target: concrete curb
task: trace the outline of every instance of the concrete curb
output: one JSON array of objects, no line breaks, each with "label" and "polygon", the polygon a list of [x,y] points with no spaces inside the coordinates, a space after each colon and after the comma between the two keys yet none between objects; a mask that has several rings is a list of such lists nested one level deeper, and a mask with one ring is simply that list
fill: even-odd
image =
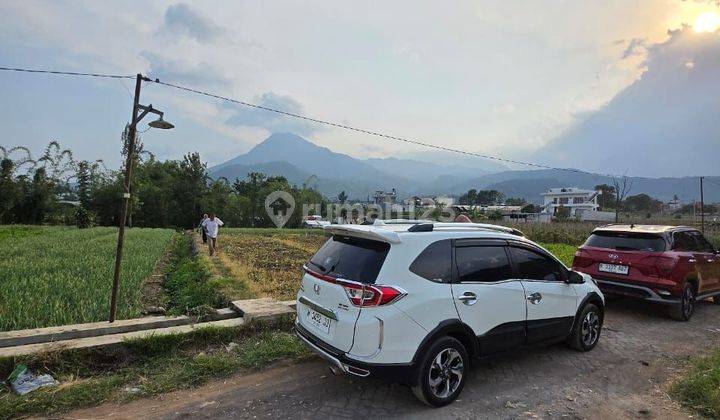
[{"label": "concrete curb", "polygon": [[85,348],[96,348],[119,344],[126,340],[161,335],[188,333],[206,327],[237,327],[256,322],[269,322],[294,314],[295,301],[287,301],[279,302],[269,298],[234,301],[229,308],[220,309],[216,313],[201,317],[152,317],[117,321],[112,324],[103,322],[4,332],[0,333],[0,357],[12,357],[54,351]]},{"label": "concrete curb", "polygon": [[199,317],[178,316],[174,317],[157,316],[123,320],[118,320],[112,323],[106,322],[100,322],[31,329],[0,332],[0,348],[59,341],[124,333],[193,324],[200,322],[217,321],[239,317],[238,313],[229,308],[219,310],[215,313]]}]

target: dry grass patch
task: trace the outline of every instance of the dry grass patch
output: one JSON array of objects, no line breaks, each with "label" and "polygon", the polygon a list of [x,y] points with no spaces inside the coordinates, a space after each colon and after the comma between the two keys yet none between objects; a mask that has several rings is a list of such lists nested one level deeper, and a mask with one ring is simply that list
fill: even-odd
[{"label": "dry grass patch", "polygon": [[287,300],[295,297],[300,279],[302,266],[326,240],[326,236],[312,233],[281,233],[259,234],[255,232],[230,231],[221,237],[219,241],[220,252],[215,261],[222,264],[227,274],[237,280],[244,283],[251,294],[258,297],[269,297],[280,300]]}]

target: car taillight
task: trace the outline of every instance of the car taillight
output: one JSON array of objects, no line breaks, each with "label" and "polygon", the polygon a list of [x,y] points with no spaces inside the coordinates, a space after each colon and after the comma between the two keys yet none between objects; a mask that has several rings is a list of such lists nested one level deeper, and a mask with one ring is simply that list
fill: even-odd
[{"label": "car taillight", "polygon": [[406,293],[395,287],[384,285],[367,285],[360,283],[345,280],[316,272],[305,266],[303,271],[319,279],[342,286],[352,304],[359,307],[374,307],[389,304],[403,297]]},{"label": "car taillight", "polygon": [[595,262],[593,258],[589,256],[588,252],[582,249],[578,249],[574,256],[573,267],[577,267],[582,268],[587,267],[591,265]]},{"label": "car taillight", "polygon": [[382,306],[393,302],[404,296],[405,293],[392,286],[380,285],[363,285],[355,283],[346,282],[339,280],[338,282],[344,289],[349,299],[354,306],[361,307],[371,307]]}]

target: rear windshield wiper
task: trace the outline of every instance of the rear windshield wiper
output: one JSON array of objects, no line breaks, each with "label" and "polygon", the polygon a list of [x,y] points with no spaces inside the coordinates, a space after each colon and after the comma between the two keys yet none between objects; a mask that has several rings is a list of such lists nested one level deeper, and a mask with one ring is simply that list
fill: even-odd
[{"label": "rear windshield wiper", "polygon": [[629,247],[623,246],[616,246],[615,249],[618,250],[636,251],[639,250],[636,248]]},{"label": "rear windshield wiper", "polygon": [[327,268],[322,265],[311,260],[309,262],[319,268],[323,273],[327,273]]}]

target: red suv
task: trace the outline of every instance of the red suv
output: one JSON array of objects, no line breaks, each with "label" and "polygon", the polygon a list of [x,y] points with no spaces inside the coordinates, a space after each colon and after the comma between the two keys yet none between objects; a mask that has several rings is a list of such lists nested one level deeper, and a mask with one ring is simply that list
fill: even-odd
[{"label": "red suv", "polygon": [[695,300],[712,297],[715,303],[720,303],[720,255],[698,230],[688,227],[649,225],[609,225],[596,228],[588,239],[576,252],[573,263],[573,269],[591,275],[605,294],[623,295],[669,305],[671,318],[686,322],[693,315]]}]

